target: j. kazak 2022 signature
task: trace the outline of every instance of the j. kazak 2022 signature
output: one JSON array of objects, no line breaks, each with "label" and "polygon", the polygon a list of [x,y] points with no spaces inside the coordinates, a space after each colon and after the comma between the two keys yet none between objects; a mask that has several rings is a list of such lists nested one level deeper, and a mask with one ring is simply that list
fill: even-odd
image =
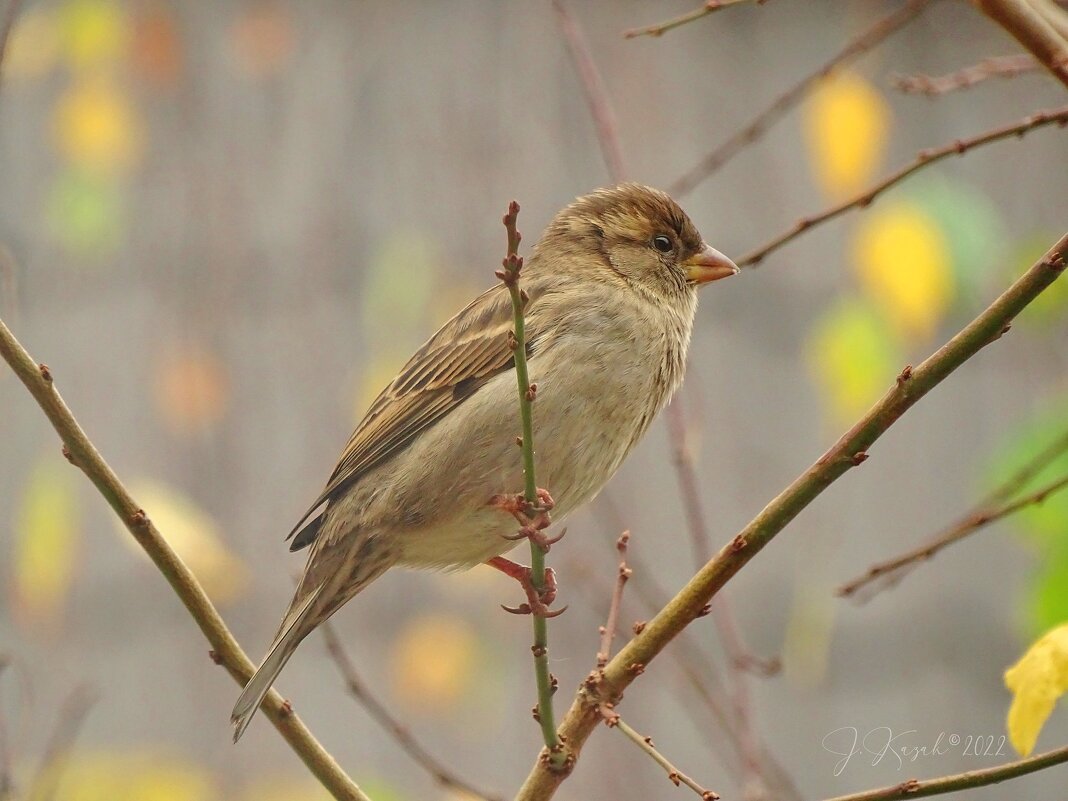
[{"label": "j. kazak 2022 signature", "polygon": [[822,740],[822,747],[830,753],[840,757],[834,765],[833,776],[840,776],[850,762],[856,760],[874,767],[886,761],[900,769],[907,763],[913,763],[924,757],[934,757],[955,753],[965,756],[982,757],[1005,756],[1006,737],[1002,735],[962,735],[955,733],[939,732],[934,738],[926,739],[920,737],[917,730],[908,730],[896,733],[889,727],[881,726],[865,731],[853,726],[844,726],[827,733]]}]

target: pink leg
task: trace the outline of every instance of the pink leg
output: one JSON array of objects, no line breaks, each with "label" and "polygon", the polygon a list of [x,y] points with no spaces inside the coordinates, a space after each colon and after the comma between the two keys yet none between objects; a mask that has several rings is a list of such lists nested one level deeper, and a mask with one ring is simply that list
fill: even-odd
[{"label": "pink leg", "polygon": [[556,617],[568,607],[555,611],[549,611],[549,606],[555,599],[557,587],[554,571],[550,568],[545,570],[545,587],[540,591],[534,586],[530,568],[499,556],[487,560],[486,564],[517,580],[527,596],[527,603],[513,608],[501,605],[505,610],[517,614],[531,614],[544,617]]}]

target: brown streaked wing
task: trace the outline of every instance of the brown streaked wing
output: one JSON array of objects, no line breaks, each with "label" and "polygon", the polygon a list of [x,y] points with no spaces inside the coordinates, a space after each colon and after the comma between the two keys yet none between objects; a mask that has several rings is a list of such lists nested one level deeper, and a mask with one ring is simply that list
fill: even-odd
[{"label": "brown streaked wing", "polygon": [[[513,366],[513,355],[508,343],[513,321],[510,297],[502,284],[483,293],[447,323],[416,352],[393,381],[375,400],[351,437],[325,488],[287,537],[291,538],[304,528],[319,522],[318,515],[309,522],[309,517],[373,467],[402,450],[421,432],[459,405],[489,379]],[[530,298],[527,321],[528,351],[538,333],[529,316],[530,309],[544,290],[542,282],[534,280],[523,283]],[[298,537],[292,549],[310,544],[316,537]]]}]

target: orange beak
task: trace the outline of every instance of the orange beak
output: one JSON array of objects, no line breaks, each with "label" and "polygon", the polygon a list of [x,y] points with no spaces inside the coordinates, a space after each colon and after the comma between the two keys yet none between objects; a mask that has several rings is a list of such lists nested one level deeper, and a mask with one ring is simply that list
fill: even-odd
[{"label": "orange beak", "polygon": [[688,282],[699,285],[729,277],[738,273],[739,269],[730,259],[705,243],[700,251],[682,263],[685,268]]}]

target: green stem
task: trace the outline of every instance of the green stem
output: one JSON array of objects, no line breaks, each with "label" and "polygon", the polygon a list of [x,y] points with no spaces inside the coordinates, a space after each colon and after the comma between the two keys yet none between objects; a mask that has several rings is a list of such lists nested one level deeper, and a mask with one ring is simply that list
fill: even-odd
[{"label": "green stem", "polygon": [[[515,228],[515,222],[519,207],[513,201],[504,220],[508,233],[508,255],[504,264],[507,278],[504,282],[509,292],[513,308],[515,345],[514,358],[522,428],[522,452],[524,479],[524,497],[528,504],[538,504],[537,485],[535,473],[532,402],[526,352],[526,339],[524,309],[525,301],[518,284],[522,261],[517,254],[520,237]],[[538,698],[538,718],[551,765],[558,768],[565,764],[567,756],[557,734],[552,700],[553,688],[548,666],[548,634],[546,617],[532,614],[534,637],[533,652]],[[545,588],[545,552],[532,538],[530,542],[531,558],[531,580],[538,591]]]}]

